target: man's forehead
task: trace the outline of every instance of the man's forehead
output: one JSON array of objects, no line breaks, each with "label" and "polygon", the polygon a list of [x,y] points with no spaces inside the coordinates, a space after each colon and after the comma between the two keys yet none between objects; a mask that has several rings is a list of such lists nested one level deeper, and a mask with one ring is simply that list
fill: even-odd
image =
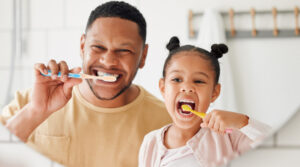
[{"label": "man's forehead", "polygon": [[123,45],[132,45],[135,43],[143,43],[143,41],[139,33],[137,24],[133,22],[128,20],[115,17],[102,17],[95,20],[95,21],[87,31],[86,36],[87,40],[95,42],[104,42],[108,40],[114,41],[118,40]]}]

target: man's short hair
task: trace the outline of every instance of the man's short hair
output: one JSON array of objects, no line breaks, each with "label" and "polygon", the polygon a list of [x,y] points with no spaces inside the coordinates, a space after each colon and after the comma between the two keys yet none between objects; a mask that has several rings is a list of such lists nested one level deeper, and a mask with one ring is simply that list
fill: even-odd
[{"label": "man's short hair", "polygon": [[138,25],[139,33],[144,43],[145,43],[146,39],[146,23],[145,19],[138,9],[135,7],[125,2],[121,1],[111,1],[100,5],[93,10],[90,15],[86,26],[85,32],[87,33],[88,30],[93,23],[97,18],[106,17],[116,17],[132,21],[136,23]]}]

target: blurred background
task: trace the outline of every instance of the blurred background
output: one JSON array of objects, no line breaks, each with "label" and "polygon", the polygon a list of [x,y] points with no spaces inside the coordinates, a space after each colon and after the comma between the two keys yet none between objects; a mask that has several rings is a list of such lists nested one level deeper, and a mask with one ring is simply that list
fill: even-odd
[{"label": "blurred background", "polygon": [[[201,30],[204,11],[209,8],[214,8],[221,12],[224,29],[227,33],[227,43],[229,47],[229,53],[225,56],[229,64],[231,69],[230,74],[221,74],[232,77],[233,90],[228,92],[234,92],[236,105],[234,109],[266,123],[273,127],[273,133],[262,145],[230,163],[227,167],[250,166],[295,166],[300,166],[300,135],[299,131],[300,123],[300,59],[300,35],[296,35],[295,30],[297,21],[299,26],[300,19],[295,16],[295,7],[300,7],[300,0],[214,0],[206,1],[202,0],[125,0],[140,10],[146,19],[148,25],[147,41],[149,48],[146,66],[138,72],[134,83],[142,85],[156,96],[161,98],[158,87],[158,81],[161,76],[163,64],[168,53],[165,46],[169,39],[175,35],[179,37],[182,44],[192,44],[197,45],[199,41],[198,36]],[[30,88],[33,84],[33,65],[38,62],[47,63],[50,59],[65,60],[70,67],[82,66],[79,54],[79,47],[80,37],[84,30],[90,12],[98,5],[108,1],[94,0],[0,0],[0,44],[1,50],[0,73],[1,80],[0,85],[0,104],[1,108],[13,98],[15,91]],[[20,142],[2,126],[0,126],[0,167],[9,167],[13,166],[22,167],[56,167],[60,166],[32,150]],[[234,37],[230,35],[232,24],[228,12],[231,8],[236,13],[233,18],[234,26],[236,33]],[[276,18],[271,14],[274,6],[277,10]],[[251,7],[257,12],[253,18],[250,13]],[[273,35],[274,26],[278,28],[278,36]],[[252,36],[253,27],[258,31],[256,37]],[[195,32],[194,36],[190,32]]]}]

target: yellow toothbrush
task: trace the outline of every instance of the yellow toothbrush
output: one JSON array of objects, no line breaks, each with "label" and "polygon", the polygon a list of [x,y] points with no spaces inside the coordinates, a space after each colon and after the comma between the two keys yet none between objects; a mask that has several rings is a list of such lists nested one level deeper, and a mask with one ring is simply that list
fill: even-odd
[{"label": "yellow toothbrush", "polygon": [[[202,118],[203,119],[206,115],[206,113],[200,112],[194,111],[196,110],[191,109],[189,105],[182,105],[181,108],[186,111],[189,111],[198,116]],[[232,129],[226,129],[225,132],[228,133],[232,133]]]},{"label": "yellow toothbrush", "polygon": [[191,109],[190,106],[186,105],[182,105],[181,108],[185,111],[189,111],[198,116],[202,118],[203,119],[206,115],[207,114],[202,112],[198,112],[196,111]]}]

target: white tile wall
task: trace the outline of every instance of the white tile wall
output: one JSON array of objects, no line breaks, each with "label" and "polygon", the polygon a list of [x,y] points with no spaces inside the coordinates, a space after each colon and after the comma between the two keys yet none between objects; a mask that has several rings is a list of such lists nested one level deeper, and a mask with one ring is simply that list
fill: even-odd
[{"label": "white tile wall", "polygon": [[6,91],[7,93],[6,89],[8,85],[8,81],[7,83],[8,77],[8,71],[6,70],[2,70],[4,69],[0,70],[0,77],[2,78],[2,82],[0,82],[0,95],[1,93],[0,100],[0,106],[1,108],[4,104],[6,99],[5,100],[6,96]]},{"label": "white tile wall", "polygon": [[0,142],[3,141],[9,141],[9,139],[10,135],[9,137],[10,133],[9,132],[4,126],[0,125]]},{"label": "white tile wall", "polygon": [[63,8],[64,4],[64,0],[30,0],[30,28],[34,29],[38,29],[43,28],[41,29],[58,28],[62,28],[64,24],[64,14],[63,16],[64,10]]},{"label": "white tile wall", "polygon": [[83,33],[83,31],[74,29],[70,30],[52,31],[48,33],[48,59],[54,59],[58,62],[62,60],[64,60],[68,63],[69,67],[81,66],[80,49],[80,40],[81,36]]},{"label": "white tile wall", "polygon": [[[108,0],[66,0],[65,6],[66,8],[65,13],[66,11],[66,26],[69,27],[74,27],[79,28],[83,31],[86,25],[88,18],[89,15],[91,11],[104,2],[110,1]],[[127,0],[125,1],[137,7],[139,7],[139,0]]]},{"label": "white tile wall", "polygon": [[[1,50],[0,55],[1,59],[0,64],[0,69],[7,68],[8,68],[11,61],[12,49],[12,36],[10,31],[0,31],[0,42]],[[2,25],[1,23],[0,25]]]},{"label": "white tile wall", "polygon": [[37,30],[35,31],[24,31],[23,34],[24,39],[23,46],[22,58],[20,64],[22,64],[22,66],[31,67],[33,67],[34,63],[41,62],[45,62],[47,57],[47,31],[43,31]]},{"label": "white tile wall", "polygon": [[278,133],[277,138],[277,145],[280,146],[295,146],[300,147],[300,126],[300,112],[298,111],[293,118],[289,120],[287,125],[282,128]]},{"label": "white tile wall", "polygon": [[10,29],[14,26],[11,24],[13,24],[12,20],[13,16],[13,1],[11,0],[1,0],[0,3],[0,29]]},{"label": "white tile wall", "polygon": [[66,25],[69,29],[69,27],[74,27],[79,28],[83,31],[86,25],[88,18],[89,15],[92,10],[102,3],[101,1],[97,0],[66,0],[66,8],[65,12],[66,16]]},{"label": "white tile wall", "polygon": [[20,90],[24,90],[29,88],[33,85],[34,79],[33,71],[32,68],[30,68],[20,67],[15,70],[14,78],[12,87],[12,91],[11,93],[14,98],[14,96],[16,91]]}]

